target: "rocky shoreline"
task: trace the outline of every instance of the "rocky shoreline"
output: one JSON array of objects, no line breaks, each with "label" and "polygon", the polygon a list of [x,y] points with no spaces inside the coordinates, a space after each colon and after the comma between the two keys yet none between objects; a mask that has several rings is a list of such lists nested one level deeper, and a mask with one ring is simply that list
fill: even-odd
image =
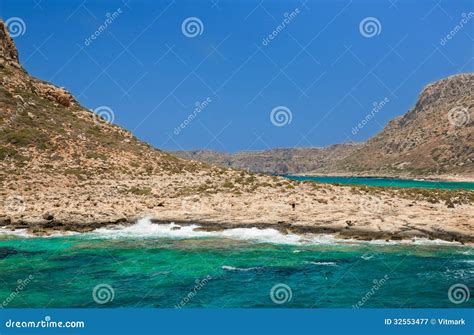
[{"label": "rocky shoreline", "polygon": [[[64,231],[88,232],[98,228],[134,223],[138,218],[149,217],[155,222],[177,222],[199,224],[202,229],[220,229],[242,227],[274,228],[284,233],[313,234],[331,234],[341,238],[394,240],[409,239],[416,237],[474,243],[474,191],[385,188],[360,186],[338,186],[313,182],[298,182],[279,177],[220,167],[178,157],[156,149],[141,141],[128,131],[112,123],[113,119],[87,110],[66,90],[30,76],[21,66],[17,50],[4,23],[0,22],[0,226],[9,229],[25,229],[38,236]],[[403,120],[420,139],[432,139],[429,133],[444,134],[443,141],[435,144],[438,149],[447,144],[446,149],[436,154],[436,159],[448,162],[444,171],[453,175],[472,174],[471,147],[472,128],[470,123],[453,129],[445,115],[453,103],[471,106],[472,98],[463,88],[470,88],[474,82],[473,74],[462,74],[440,82],[423,92],[421,101]],[[433,147],[418,147],[418,140],[407,142],[408,136],[400,135],[404,129],[399,121],[397,126],[392,122],[382,140],[395,132],[397,140],[393,148],[385,146],[386,141],[372,141],[357,151],[356,163],[363,155],[369,159],[363,170],[384,171],[378,164],[380,155],[389,164],[394,158],[385,153],[414,149],[410,157],[420,164],[430,160],[421,154],[431,154]],[[435,124],[425,108],[442,115]],[[440,92],[446,97],[441,105],[438,98]],[[349,149],[343,146],[334,146],[335,151]],[[429,115],[414,123],[418,116]],[[303,153],[302,158],[315,158]],[[320,157],[328,159],[327,152]]]},{"label": "rocky shoreline", "polygon": [[[155,224],[167,224],[174,223],[180,226],[198,225],[195,231],[217,232],[228,229],[243,228],[274,229],[283,234],[294,234],[304,237],[309,235],[332,235],[335,239],[345,240],[368,241],[380,241],[391,242],[400,241],[415,242],[415,239],[438,240],[449,242],[456,242],[465,245],[474,246],[474,236],[457,232],[441,231],[433,231],[418,229],[410,229],[391,232],[376,231],[369,229],[354,229],[349,225],[344,228],[328,225],[318,226],[301,224],[283,223],[236,223],[201,221],[185,221],[154,219],[150,219]],[[122,218],[114,221],[96,222],[63,222],[52,220],[53,221],[18,222],[14,224],[0,220],[0,228],[11,231],[13,233],[17,230],[27,230],[27,232],[37,237],[48,237],[58,234],[71,233],[88,233],[100,228],[111,228],[129,226],[136,223],[138,219],[129,221]]]},{"label": "rocky shoreline", "polygon": [[[29,191],[23,180],[16,182],[10,189],[23,190],[17,198],[5,192],[1,196],[13,202],[3,210],[0,206],[0,227],[8,229],[27,229],[29,233],[39,236],[46,236],[59,232],[89,232],[99,228],[134,224],[141,218],[146,217],[156,224],[175,222],[183,225],[198,224],[201,230],[219,230],[235,228],[273,228],[283,233],[308,234],[330,234],[343,239],[396,241],[417,238],[436,239],[459,242],[465,244],[474,244],[474,207],[473,202],[474,192],[454,190],[394,189],[360,186],[336,186],[311,182],[298,182],[279,177],[255,175],[251,185],[242,184],[222,189],[223,181],[216,177],[210,178],[175,175],[171,177],[157,177],[129,180],[96,180],[60,187],[61,182],[56,178],[56,186],[52,181]],[[230,170],[224,179],[241,172]],[[171,185],[183,185],[175,188]]]}]

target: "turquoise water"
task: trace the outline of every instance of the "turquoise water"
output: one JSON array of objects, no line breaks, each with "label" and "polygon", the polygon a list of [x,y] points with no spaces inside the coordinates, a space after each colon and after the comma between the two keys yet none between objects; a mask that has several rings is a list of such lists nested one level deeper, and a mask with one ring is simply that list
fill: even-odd
[{"label": "turquoise water", "polygon": [[[360,308],[375,307],[474,307],[474,298],[457,305],[448,300],[448,289],[458,283],[474,288],[474,248],[443,245],[405,245],[349,244],[345,243],[286,245],[212,237],[186,238],[182,239],[161,237],[107,237],[84,235],[66,237],[40,238],[0,237],[0,303],[18,291],[5,307],[205,307],[284,307],[293,308],[352,307],[358,304]],[[114,294],[99,295],[108,303],[98,304],[93,297],[94,288],[104,284],[109,285]],[[272,287],[279,284],[274,292],[279,292],[276,301],[283,304],[273,302],[270,295]]]},{"label": "turquoise water", "polygon": [[416,188],[452,189],[459,189],[474,190],[474,182],[459,182],[437,181],[415,180],[391,178],[379,178],[357,177],[340,177],[318,176],[297,176],[285,175],[288,179],[303,181],[310,180],[325,183],[337,184],[360,185],[374,186],[391,187]]}]

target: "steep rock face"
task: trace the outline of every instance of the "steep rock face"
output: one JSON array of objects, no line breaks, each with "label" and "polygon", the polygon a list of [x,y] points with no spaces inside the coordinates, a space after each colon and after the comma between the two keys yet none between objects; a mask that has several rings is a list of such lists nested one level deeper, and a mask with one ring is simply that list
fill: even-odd
[{"label": "steep rock face", "polygon": [[86,179],[94,176],[147,175],[154,173],[196,170],[205,166],[200,163],[185,161],[153,148],[135,138],[131,133],[81,106],[71,94],[64,89],[30,76],[21,66],[18,61],[18,52],[3,22],[0,21],[0,172],[0,181],[15,175],[37,174],[62,175],[66,174],[74,178]]},{"label": "steep rock face", "polygon": [[474,99],[472,94],[474,86],[474,74],[460,74],[436,82],[427,86],[422,92],[414,108],[404,115],[393,120],[387,125],[383,131],[368,141],[365,145],[337,164],[334,170],[358,173],[369,172],[379,174],[404,174],[417,176],[445,174],[459,174],[470,175],[474,174]]},{"label": "steep rock face", "polygon": [[[155,149],[135,138],[131,133],[84,108],[65,90],[31,77],[18,64],[9,38],[3,25],[3,34],[0,39],[5,61],[0,64],[0,228],[26,229],[35,234],[49,234],[56,230],[88,231],[108,225],[135,222],[137,218],[150,217],[156,222],[182,222],[192,224],[201,223],[206,228],[218,229],[246,227],[275,228],[285,232],[337,234],[342,237],[366,239],[396,239],[422,237],[474,242],[472,235],[472,191],[425,192],[348,187],[291,181],[280,177],[272,177],[216,167],[193,161],[182,159]],[[306,157],[305,151],[298,155],[276,150],[277,154],[287,160]],[[450,210],[453,206],[457,207],[455,212]]]},{"label": "steep rock face", "polygon": [[272,173],[339,174],[362,175],[376,175],[417,177],[443,175],[459,175],[474,178],[474,100],[473,96],[474,84],[474,74],[468,73],[453,76],[428,85],[422,92],[415,106],[407,113],[390,121],[382,132],[363,144],[350,144],[336,145],[325,148],[309,148],[277,149],[260,152],[241,152],[232,155],[208,151],[176,152],[178,156],[190,158],[222,166],[246,169],[252,171]]},{"label": "steep rock face", "polygon": [[239,152],[235,154],[230,154],[206,150],[188,151],[178,151],[173,153],[181,157],[193,159],[224,167],[228,167],[256,172],[283,174],[294,174],[303,173],[316,170],[325,167],[329,167],[339,160],[346,157],[355,150],[360,147],[360,144],[352,143],[335,145],[324,148],[284,148],[261,151],[257,151]]},{"label": "steep rock face", "polygon": [[18,52],[14,43],[8,32],[7,28],[4,23],[0,21],[0,64],[5,63],[19,68],[20,67],[18,55]]}]

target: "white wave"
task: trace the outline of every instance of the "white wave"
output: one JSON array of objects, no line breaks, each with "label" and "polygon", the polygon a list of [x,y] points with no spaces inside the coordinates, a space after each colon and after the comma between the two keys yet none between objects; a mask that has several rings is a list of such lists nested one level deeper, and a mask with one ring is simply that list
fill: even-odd
[{"label": "white wave", "polygon": [[150,278],[153,278],[165,275],[167,275],[171,272],[169,271],[160,271],[150,274]]},{"label": "white wave", "polygon": [[459,262],[471,264],[474,264],[474,260],[459,260]]},{"label": "white wave", "polygon": [[316,265],[320,265],[333,266],[337,266],[337,263],[335,262],[324,262],[326,261],[318,262],[314,261],[310,261],[308,262],[304,262],[306,263]]},{"label": "white wave", "polygon": [[0,237],[5,236],[10,236],[26,238],[30,237],[34,237],[35,236],[29,233],[28,233],[27,229],[20,229],[12,230],[5,228],[0,228]]},{"label": "white wave", "polygon": [[48,232],[48,235],[42,235],[40,236],[29,233],[27,229],[17,229],[13,230],[6,228],[0,228],[0,237],[4,236],[6,237],[10,236],[14,237],[27,238],[35,238],[44,237],[48,238],[55,237],[61,237],[68,236],[77,235],[81,234],[79,232],[67,231],[54,231]]},{"label": "white wave", "polygon": [[262,267],[256,267],[242,268],[225,265],[221,267],[223,270],[230,271],[239,271],[244,272],[256,270],[262,269]]},{"label": "white wave", "polygon": [[462,245],[462,243],[454,241],[449,241],[438,239],[432,239],[415,237],[410,239],[396,240],[373,240],[367,241],[365,242],[370,244],[385,245],[396,245],[401,244],[422,245],[458,245],[456,246]]},{"label": "white wave", "polygon": [[253,228],[239,228],[227,229],[220,231],[203,231],[195,230],[201,226],[194,224],[181,226],[174,223],[164,224],[160,224],[152,223],[149,218],[144,218],[139,220],[136,224],[127,226],[123,225],[112,227],[100,228],[91,233],[92,236],[104,238],[119,238],[136,237],[143,238],[147,237],[158,238],[167,238],[184,239],[189,238],[212,237],[223,238],[280,244],[332,244],[338,242],[333,236],[327,235],[302,236],[294,234],[284,234],[275,229],[270,228],[266,229]]},{"label": "white wave", "polygon": [[97,229],[92,232],[91,235],[101,237],[113,238],[140,237],[154,237],[177,238],[186,239],[184,238],[204,237],[209,236],[204,232],[193,230],[200,227],[196,225],[180,226],[174,223],[164,224],[153,224],[150,219],[144,218],[137,221],[137,223],[132,225],[120,225],[112,227],[106,227]]},{"label": "white wave", "polygon": [[369,260],[373,258],[375,256],[373,255],[365,255],[365,254],[360,257],[365,260]]}]

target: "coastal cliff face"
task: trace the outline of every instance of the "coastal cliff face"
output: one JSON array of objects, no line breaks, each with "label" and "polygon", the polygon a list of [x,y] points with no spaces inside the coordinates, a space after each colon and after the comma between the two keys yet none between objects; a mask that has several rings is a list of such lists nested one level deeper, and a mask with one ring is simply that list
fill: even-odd
[{"label": "coastal cliff face", "polygon": [[472,191],[425,191],[334,186],[308,182],[299,182],[210,165],[177,157],[154,148],[136,138],[129,132],[81,106],[77,100],[66,90],[32,77],[20,65],[18,53],[4,25],[0,20],[0,229],[25,229],[34,234],[43,235],[61,231],[89,231],[107,225],[135,222],[137,218],[149,217],[155,222],[199,223],[205,229],[213,230],[234,227],[247,227],[274,228],[284,232],[311,233],[329,233],[346,238],[371,239],[402,239],[416,237],[438,238],[474,243],[472,216],[474,212]]},{"label": "coastal cliff face", "polygon": [[64,176],[70,174],[72,178],[90,178],[96,175],[113,177],[143,175],[154,173],[163,173],[171,171],[185,171],[203,168],[204,164],[182,160],[153,148],[138,140],[128,131],[111,123],[105,118],[82,107],[68,91],[32,77],[21,66],[18,59],[18,53],[2,22],[0,22],[0,156],[3,177],[10,175],[17,175],[22,172]]},{"label": "coastal cliff face", "polygon": [[277,174],[298,174],[330,167],[342,159],[348,156],[362,146],[356,143],[343,144],[335,145],[324,148],[290,148],[274,149],[263,151],[259,151],[239,152],[235,154],[230,154],[206,150],[190,151],[178,151],[172,153],[178,156],[220,166],[248,170],[252,172],[257,172]]},{"label": "coastal cliff face", "polygon": [[333,170],[359,174],[427,176],[446,175],[456,175],[474,177],[474,73],[452,76],[429,85],[423,90],[414,108],[404,115],[391,121],[382,132],[371,139],[360,148],[338,163]]},{"label": "coastal cliff face", "polygon": [[255,172],[301,174],[327,174],[418,177],[434,177],[438,176],[474,179],[474,73],[455,75],[428,85],[422,92],[414,108],[404,115],[397,118],[388,123],[384,130],[365,143],[357,144],[351,143],[331,146],[326,148],[308,148],[278,149],[256,152],[242,152],[234,154],[228,154],[209,151],[183,151],[175,152],[176,155],[221,166],[244,169]]}]

